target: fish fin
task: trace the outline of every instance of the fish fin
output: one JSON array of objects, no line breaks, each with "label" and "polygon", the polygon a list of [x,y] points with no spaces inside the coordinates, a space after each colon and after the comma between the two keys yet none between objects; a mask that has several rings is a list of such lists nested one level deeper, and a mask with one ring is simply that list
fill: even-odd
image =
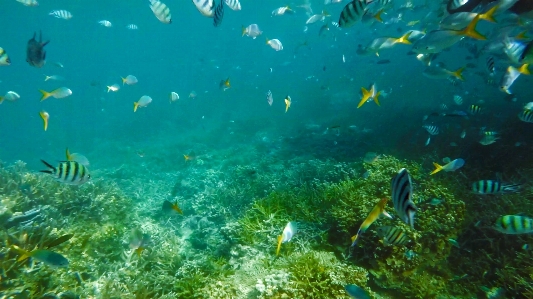
[{"label": "fish fin", "polygon": [[12,249],[17,252],[17,253],[21,255],[17,260],[19,262],[24,260],[30,257],[31,257],[31,253],[15,245],[11,245],[11,249]]},{"label": "fish fin", "polygon": [[443,167],[437,163],[434,162],[433,165],[435,166],[435,170],[434,170],[429,174],[432,175],[433,175],[443,170]]},{"label": "fish fin", "polygon": [[371,93],[363,87],[361,88],[362,94],[362,98],[357,107],[358,108],[365,104],[369,97],[370,97]]},{"label": "fish fin", "polygon": [[518,71],[522,74],[526,75],[530,75],[531,74],[528,68],[529,64],[524,64],[518,68]]},{"label": "fish fin", "polygon": [[44,79],[45,82],[49,80],[50,78],[51,80],[51,76],[45,76],[45,81]]},{"label": "fish fin", "polygon": [[521,40],[525,40],[529,38],[526,36],[527,30],[525,31],[523,31],[518,34],[515,38],[516,39]]},{"label": "fish fin", "polygon": [[465,67],[462,67],[457,70],[453,72],[452,73],[453,76],[462,81],[465,81],[463,76],[462,75],[463,70],[464,72]]},{"label": "fish fin", "polygon": [[109,93],[111,89],[111,86],[107,86],[107,92]]},{"label": "fish fin", "polygon": [[68,161],[72,161],[72,157],[69,151],[68,146],[66,149],[66,160]]},{"label": "fish fin", "polygon": [[267,38],[266,39],[266,44],[268,45],[270,40]]},{"label": "fish fin", "polygon": [[40,100],[40,101],[44,101],[45,100],[51,96],[53,96],[51,95],[53,94],[46,91],[42,90],[38,90],[42,93],[42,96]]},{"label": "fish fin", "polygon": [[380,95],[381,91],[378,91],[373,98],[375,103],[379,106],[380,106],[379,100],[378,99]]},{"label": "fish fin", "polygon": [[493,23],[497,23],[497,22],[494,18],[494,14],[499,7],[499,5],[496,5],[488,11],[482,14],[480,14],[480,19],[482,19]]},{"label": "fish fin", "polygon": [[128,80],[125,78],[121,77],[121,79],[124,86],[126,84],[124,83]]},{"label": "fish fin", "polygon": [[245,28],[242,24],[241,26],[242,36],[243,38],[246,33],[246,26]]},{"label": "fish fin", "polygon": [[184,154],[183,157],[184,155],[184,160],[187,161],[190,159],[190,156]]},{"label": "fish fin", "polygon": [[4,97],[2,96],[0,96],[0,103],[1,105],[4,100]]},{"label": "fish fin", "polygon": [[172,209],[178,213],[182,215],[183,215],[183,214],[182,210],[179,207],[177,203],[177,201],[175,201],[172,205]]},{"label": "fish fin", "polygon": [[383,23],[383,21],[381,17],[382,12],[383,14],[383,9],[380,10],[373,16],[378,22]]},{"label": "fish fin", "polygon": [[145,249],[144,247],[138,247],[139,248],[135,249],[135,253],[139,256],[137,257],[140,257],[142,253]]},{"label": "fish fin", "polygon": [[393,219],[393,218],[389,213],[384,210],[383,210],[382,214],[388,218]]},{"label": "fish fin", "polygon": [[283,239],[282,235],[279,235],[278,238],[278,242],[276,252],[276,256],[279,256],[280,248],[281,248],[281,244]]},{"label": "fish fin", "polygon": [[410,44],[412,44],[408,39],[411,34],[412,34],[412,31],[408,32],[402,36],[400,38],[396,39],[395,43]]},{"label": "fish fin", "polygon": [[357,245],[357,241],[359,236],[358,232],[357,234],[351,237],[351,239],[352,243],[350,247],[355,247]]},{"label": "fish fin", "polygon": [[477,15],[469,24],[467,27],[462,30],[458,31],[457,32],[458,35],[465,35],[478,40],[486,40],[487,38],[476,30],[476,26],[479,21],[481,15]]},{"label": "fish fin", "polygon": [[55,172],[56,168],[50,164],[45,161],[41,159],[41,162],[46,165],[49,169],[47,170],[41,170],[40,172],[48,173],[52,173]]},{"label": "fish fin", "polygon": [[137,111],[139,105],[138,102],[134,102],[134,112],[136,112],[136,109]]}]

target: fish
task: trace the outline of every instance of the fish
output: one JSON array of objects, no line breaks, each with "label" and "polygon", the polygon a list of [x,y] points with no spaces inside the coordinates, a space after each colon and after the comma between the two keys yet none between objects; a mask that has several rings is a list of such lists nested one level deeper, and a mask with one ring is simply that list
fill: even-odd
[{"label": "fish", "polygon": [[98,21],[99,24],[105,27],[112,27],[112,23],[110,21],[106,20],[105,20]]},{"label": "fish", "polygon": [[355,247],[357,244],[358,239],[368,228],[373,223],[382,215],[384,215],[387,217],[392,219],[392,216],[385,211],[385,208],[388,201],[388,198],[383,198],[377,203],[360,226],[358,230],[356,235],[352,236],[351,239],[352,242],[351,247]]},{"label": "fish", "polygon": [[463,12],[459,12],[451,14],[441,20],[440,25],[440,29],[459,29],[463,28],[477,16],[479,16],[479,19],[487,21],[492,23],[496,23],[494,16],[495,13],[498,8],[498,4],[484,13]]},{"label": "fish", "polygon": [[[369,299],[371,298],[369,294],[365,290],[358,286],[353,284],[350,284],[345,286],[345,290],[346,292],[351,298],[356,299]],[[328,0],[332,2],[338,0]]]},{"label": "fish", "polygon": [[139,29],[137,25],[133,24],[129,24],[125,27],[129,30],[137,30]]},{"label": "fish", "polygon": [[8,91],[4,96],[0,96],[0,103],[1,105],[4,100],[7,100],[12,102],[17,100],[20,99],[20,95],[17,93],[13,91]]},{"label": "fish", "polygon": [[215,8],[214,0],[192,0],[198,10],[203,16],[208,17],[213,17]]},{"label": "fish", "polygon": [[399,216],[403,221],[411,226],[411,228],[414,228],[414,217],[417,209],[415,205],[412,200],[412,185],[411,178],[408,172],[405,168],[401,168],[391,182],[392,196],[393,203],[396,211]]},{"label": "fish", "polygon": [[277,239],[278,241],[276,252],[276,256],[279,256],[281,245],[283,243],[289,242],[296,233],[297,231],[297,226],[295,222],[288,222],[283,231],[281,235],[279,235]]},{"label": "fish", "polygon": [[359,108],[367,102],[367,101],[372,100],[380,107],[379,98],[381,91],[377,91],[377,88],[375,83],[371,86],[370,90],[366,90],[363,86],[361,89],[362,93],[362,98],[359,103],[357,107],[358,108]]},{"label": "fish", "polygon": [[163,212],[168,213],[177,213],[183,215],[183,213],[181,209],[179,207],[176,200],[174,203],[167,200],[166,199],[163,203],[162,208]]},{"label": "fish", "polygon": [[84,155],[77,153],[72,153],[72,155],[67,147],[66,149],[66,160],[69,161],[73,161],[81,164],[86,167],[90,166],[90,162],[89,161]]},{"label": "fish", "polygon": [[484,136],[479,142],[480,144],[485,145],[489,145],[494,143],[501,138],[494,136],[490,136]]},{"label": "fish", "polygon": [[519,192],[521,185],[519,184],[505,184],[498,181],[492,180],[480,180],[472,184],[472,189],[473,193],[480,195],[491,195],[496,194],[515,193]]},{"label": "fish", "polygon": [[152,102],[152,98],[150,96],[144,95],[136,102],[134,102],[134,113],[140,107],[145,107]]},{"label": "fish", "polygon": [[69,20],[74,16],[69,11],[65,10],[53,10],[48,14],[56,18],[67,20]]},{"label": "fish", "polygon": [[225,0],[225,4],[231,9],[235,11],[237,11],[241,10],[241,2],[240,4],[239,0]]},{"label": "fish", "polygon": [[502,233],[509,234],[526,234],[533,233],[533,218],[528,217],[524,216],[514,215],[506,215],[499,217],[496,221],[494,225],[494,229]]},{"label": "fish", "polygon": [[40,4],[35,0],[17,0],[17,2],[21,3],[26,6],[37,6]]},{"label": "fish", "polygon": [[156,17],[159,21],[165,24],[171,24],[172,20],[170,10],[165,4],[158,0],[148,0],[150,1],[150,5],[149,5],[152,11]]},{"label": "fish", "polygon": [[286,107],[285,112],[286,113],[290,107],[292,102],[291,98],[288,94],[285,99],[284,99]]},{"label": "fish", "polygon": [[131,250],[132,248],[139,258],[142,253],[147,247],[150,240],[150,236],[147,234],[142,233],[142,231],[137,228],[135,228],[131,230],[129,237],[129,246]]},{"label": "fish", "polygon": [[524,122],[533,123],[533,110],[528,109],[524,109],[523,111],[518,114],[518,118],[522,121]]},{"label": "fish", "polygon": [[320,29],[319,30],[319,36],[322,36],[325,32],[330,30],[328,23],[327,23],[323,25],[322,25]]},{"label": "fish", "polygon": [[121,78],[123,85],[127,84],[128,85],[133,85],[139,82],[136,76],[132,75],[127,75],[125,78],[121,77]]},{"label": "fish", "polygon": [[0,66],[7,66],[11,64],[11,61],[7,53],[4,49],[0,47]]},{"label": "fish", "polygon": [[495,61],[493,56],[488,56],[486,62],[486,69],[490,77],[494,77],[496,68],[495,67]]},{"label": "fish", "polygon": [[47,131],[49,118],[49,114],[45,111],[40,111],[39,114],[42,119],[44,123],[44,131]]},{"label": "fish", "polygon": [[258,36],[262,34],[262,32],[257,24],[250,24],[250,25],[246,27],[242,26],[242,36],[244,36],[246,35],[253,38],[254,39]]},{"label": "fish", "polygon": [[110,86],[107,86],[107,92],[109,93],[110,91],[115,92],[119,90],[120,90],[120,85],[116,84],[114,84]]},{"label": "fish", "polygon": [[378,153],[372,152],[367,152],[364,157],[363,160],[363,162],[368,163],[370,164],[375,162],[380,159],[381,155],[376,154]]},{"label": "fish", "polygon": [[500,84],[500,90],[508,94],[512,94],[510,88],[514,82],[520,75],[521,73],[515,67],[511,66],[509,66],[506,72],[502,78]]},{"label": "fish", "polygon": [[65,79],[65,78],[61,76],[57,75],[50,75],[52,76],[45,75],[45,79],[44,80],[45,82],[49,80],[60,81],[66,80]]},{"label": "fish", "polygon": [[197,96],[197,94],[194,90],[190,92],[188,98],[190,98],[195,99]]},{"label": "fish", "polygon": [[57,167],[55,167],[43,160],[40,161],[50,169],[44,170],[39,171],[45,173],[52,175],[59,182],[70,185],[81,185],[85,183],[90,180],[91,176],[88,169],[83,165],[77,162],[73,161],[64,161],[59,163]]},{"label": "fish", "polygon": [[326,11],[324,9],[321,14],[317,14],[310,16],[306,22],[306,24],[313,24],[319,21],[322,21],[327,17],[331,15]]},{"label": "fish", "polygon": [[425,70],[423,71],[423,75],[429,78],[436,79],[446,79],[449,77],[454,77],[462,81],[464,81],[464,76],[463,78],[462,73],[465,68],[464,66],[460,68],[455,71],[451,71],[437,64],[438,65],[432,66],[427,66]]},{"label": "fish", "polygon": [[462,97],[458,95],[454,95],[453,100],[456,105],[462,105],[463,103],[463,99]]},{"label": "fish", "polygon": [[229,77],[225,80],[221,80],[219,84],[219,89],[223,91],[227,90],[227,89],[231,88],[230,81]]},{"label": "fish", "polygon": [[394,246],[397,245],[403,245],[409,241],[408,237],[403,230],[400,229],[392,226],[382,226],[377,229],[377,233],[379,237],[383,239],[384,244],[389,246],[390,245]]},{"label": "fish", "polygon": [[381,59],[383,60],[379,60],[378,59],[377,64],[389,64],[390,62],[390,60],[388,59]]},{"label": "fish", "polygon": [[269,89],[268,92],[266,94],[267,104],[268,102],[269,106],[272,106],[273,102],[273,96],[271,91]]},{"label": "fish", "polygon": [[360,21],[367,11],[368,7],[366,0],[353,0],[346,5],[341,12],[338,23],[340,28],[347,28],[353,25],[358,21]]},{"label": "fish", "polygon": [[26,60],[30,65],[35,67],[40,68],[44,66],[46,61],[46,51],[44,51],[44,47],[51,41],[42,42],[42,33],[40,30],[40,36],[39,41],[35,40],[36,35],[35,31],[32,39],[29,40],[27,44],[27,56]]},{"label": "fish", "polygon": [[214,14],[214,19],[213,23],[215,27],[217,27],[221,25],[223,19],[224,13],[224,5],[223,0],[220,0],[219,5],[216,6]]},{"label": "fish", "polygon": [[479,40],[486,40],[487,38],[478,32],[476,30],[476,26],[480,18],[478,14],[469,24],[469,25],[462,30],[437,30],[429,32],[425,36],[414,43],[412,49],[416,53],[420,54],[435,53],[439,53],[443,50],[452,46],[461,40],[465,36],[467,36]]},{"label": "fish", "polygon": [[270,39],[272,40],[266,39],[266,44],[272,46],[270,47],[276,51],[278,51],[283,50],[283,46],[281,42],[277,39]]},{"label": "fish", "polygon": [[48,92],[44,90],[39,90],[42,94],[40,101],[43,101],[50,97],[55,97],[53,98],[59,99],[67,97],[71,95],[72,95],[72,91],[68,88],[66,87],[62,87],[49,92]]},{"label": "fish", "polygon": [[174,92],[171,92],[169,96],[169,99],[170,103],[174,102],[178,100],[179,100],[179,96],[178,93]]},{"label": "fish", "polygon": [[15,245],[12,245],[11,248],[15,251],[21,255],[16,261],[22,261],[28,258],[32,258],[49,266],[54,267],[60,268],[64,268],[68,267],[69,263],[68,259],[67,259],[62,255],[53,251],[42,249],[37,249],[29,252]]},{"label": "fish", "polygon": [[480,106],[473,104],[468,107],[468,112],[472,115],[476,115],[481,114],[483,110]]},{"label": "fish", "polygon": [[285,14],[286,13],[291,13],[293,12],[291,8],[288,6],[283,6],[285,7],[280,7],[272,11],[272,16],[280,16]]},{"label": "fish", "polygon": [[48,249],[55,247],[71,239],[74,235],[75,234],[67,234],[62,236],[47,242],[42,246],[45,247]]},{"label": "fish", "polygon": [[435,166],[435,170],[434,170],[429,174],[432,175],[433,175],[443,170],[447,172],[454,171],[464,166],[465,162],[463,159],[459,158],[448,163],[443,166],[439,165],[439,164],[434,162],[433,165]]},{"label": "fish", "polygon": [[432,125],[423,125],[425,126],[421,126],[431,135],[438,135],[440,131],[438,126]]}]

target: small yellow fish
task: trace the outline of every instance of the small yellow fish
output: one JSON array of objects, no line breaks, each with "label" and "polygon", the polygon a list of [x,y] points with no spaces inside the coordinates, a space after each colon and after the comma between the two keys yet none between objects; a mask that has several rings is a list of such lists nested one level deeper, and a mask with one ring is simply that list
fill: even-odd
[{"label": "small yellow fish", "polygon": [[379,218],[382,214],[389,218],[393,217],[385,211],[385,208],[388,201],[388,198],[382,198],[371,211],[361,225],[356,235],[354,235],[351,239],[352,243],[351,247],[352,247],[356,246],[357,242],[359,236],[363,234],[369,226]]},{"label": "small yellow fish", "polygon": [[49,92],[43,90],[39,90],[42,94],[40,101],[43,101],[50,97],[55,97],[53,98],[59,99],[67,97],[71,95],[72,95],[72,91],[68,88],[64,87],[62,87]]},{"label": "small yellow fish", "polygon": [[49,114],[45,111],[40,111],[39,113],[41,118],[43,119],[44,125],[44,131],[46,131],[48,127]]},{"label": "small yellow fish", "polygon": [[296,223],[292,222],[288,222],[283,231],[281,235],[278,236],[278,242],[276,252],[276,256],[278,256],[280,251],[281,245],[282,243],[289,242],[297,231],[297,228]]},{"label": "small yellow fish", "polygon": [[413,26],[419,23],[421,21],[419,20],[414,20],[416,21],[411,21],[407,23],[407,26]]},{"label": "small yellow fish", "polygon": [[225,80],[221,80],[220,85],[219,83],[219,88],[224,91],[230,88],[231,88],[230,81],[229,77]]},{"label": "small yellow fish", "polygon": [[379,106],[380,106],[379,100],[378,99],[380,95],[381,91],[377,91],[375,84],[373,84],[370,90],[366,90],[363,86],[361,89],[362,91],[362,98],[357,107],[358,108],[359,108],[366,103],[369,99],[373,99],[375,103]]},{"label": "small yellow fish", "polygon": [[152,102],[152,98],[150,96],[144,95],[138,100],[140,101],[134,102],[134,113],[140,107],[145,107]]},{"label": "small yellow fish", "polygon": [[125,84],[129,85],[133,85],[137,83],[138,83],[138,79],[134,76],[133,75],[129,75],[124,78],[121,77],[123,85]]},{"label": "small yellow fish", "polygon": [[285,104],[286,106],[285,113],[287,112],[291,105],[291,98],[288,94],[287,97],[285,99]]},{"label": "small yellow fish", "polygon": [[181,209],[179,207],[176,200],[174,203],[167,200],[166,199],[163,203],[163,205],[162,210],[165,212],[174,212],[183,215],[183,213]]}]

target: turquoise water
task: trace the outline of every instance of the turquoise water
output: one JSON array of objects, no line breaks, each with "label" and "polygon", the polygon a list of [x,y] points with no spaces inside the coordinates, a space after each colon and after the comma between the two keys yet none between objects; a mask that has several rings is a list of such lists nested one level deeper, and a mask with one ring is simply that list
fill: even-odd
[{"label": "turquoise water", "polygon": [[[37,7],[28,7],[12,0],[3,0],[0,45],[11,58],[11,66],[0,66],[0,95],[13,90],[22,97],[15,102],[4,101],[0,107],[0,159],[3,163],[2,213],[22,212],[39,207],[43,216],[25,228],[11,227],[2,233],[2,266],[0,295],[11,296],[28,290],[28,298],[40,298],[47,293],[73,292],[82,298],[345,298],[344,284],[359,284],[377,298],[486,298],[486,288],[504,288],[514,298],[531,298],[530,250],[519,249],[532,241],[526,236],[507,236],[490,230],[493,221],[502,214],[530,214],[531,123],[521,122],[516,116],[530,99],[531,77],[521,76],[512,87],[513,97],[486,83],[485,56],[474,57],[467,49],[473,45],[481,49],[485,42],[466,40],[439,54],[435,60],[453,71],[471,62],[464,72],[465,82],[454,84],[445,79],[429,79],[422,74],[425,66],[408,53],[412,46],[399,44],[376,55],[360,56],[355,51],[380,36],[400,37],[408,29],[435,28],[439,18],[427,13],[438,10],[437,3],[404,13],[400,23],[390,21],[398,16],[399,3],[384,15],[385,24],[373,22],[342,29],[333,26],[346,3],[323,6],[323,0],[309,1],[315,14],[325,7],[332,16],[326,18],[330,28],[322,37],[318,33],[323,23],[304,25],[309,17],[299,2],[242,0],[242,11],[226,9],[221,27],[214,27],[210,18],[203,17],[190,1],[165,1],[172,13],[172,24],[162,24],[151,12],[148,1],[40,1]],[[390,196],[390,179],[399,168],[410,166],[420,197],[445,197],[444,209],[421,206],[421,237],[404,225],[414,245],[392,249],[383,246],[373,228],[360,254],[350,260],[345,256],[349,241],[378,198]],[[40,158],[54,164],[65,159],[66,147],[89,158],[92,180],[84,186],[64,186],[38,171],[45,169]],[[43,246],[44,239],[74,233],[75,238],[55,250],[70,259],[69,268],[56,270],[37,263],[38,279],[31,279],[33,263],[17,262],[11,244],[30,251]],[[502,203],[481,200],[468,192],[472,181],[494,178],[502,173],[504,180],[526,185],[521,195],[502,195]],[[48,41],[45,67],[33,68],[25,61],[26,42],[39,30]],[[282,247],[282,257],[275,258],[276,239],[288,221],[302,222],[301,237]],[[127,238],[134,227],[152,235],[150,247],[137,259],[129,250]],[[466,159],[465,167],[459,172],[427,175],[445,157]],[[358,109],[361,88],[375,84],[388,95],[380,99],[381,107],[370,102]],[[468,280],[459,279],[466,271],[457,265],[474,262],[479,245],[487,256],[501,255],[470,271]],[[471,104],[483,106],[484,113],[467,118],[423,116],[466,109]],[[446,239],[498,238],[497,246],[484,243],[466,244],[465,252],[453,248]],[[39,88],[48,91],[67,86],[74,94],[64,99],[49,98],[41,102]],[[457,209],[457,222],[442,231],[428,223]],[[177,201],[184,214],[167,216],[160,210],[163,200]],[[481,146],[481,128],[501,132],[495,145]],[[257,23],[264,33],[256,39],[241,35],[241,26]],[[74,16],[69,21],[48,16],[49,11],[65,8]],[[435,292],[416,291],[416,280],[435,282]],[[426,145],[428,134],[422,124],[438,125],[441,132]],[[271,11],[289,3],[296,13],[273,17]],[[372,165],[361,162],[367,151],[386,156]],[[154,101],[133,113],[133,103],[146,94]],[[497,84],[508,64],[502,53],[497,58]],[[265,44],[265,38],[281,40],[285,49],[277,52]],[[135,75],[139,83],[123,86],[120,78]],[[480,22],[479,31],[488,34],[496,25]],[[505,260],[519,254],[521,263],[506,267]],[[504,280],[511,269],[522,267],[512,282]],[[42,109],[50,114],[48,129],[43,131]],[[232,87],[222,92],[218,84],[229,77]],[[273,106],[269,106],[265,95],[269,89],[274,94]],[[457,107],[452,96],[461,94],[465,104]],[[78,285],[72,278],[75,273],[88,275]],[[450,259],[450,264],[426,263],[431,259]],[[47,74],[64,77],[63,81],[44,80]],[[169,93],[178,92],[180,99],[170,104]],[[293,102],[286,113],[284,99],[289,95]],[[120,84],[118,92],[106,92],[111,84]],[[97,22],[108,19],[114,26],[107,28]],[[318,267],[304,270],[307,259]],[[126,30],[127,24],[137,24],[139,30]],[[276,289],[268,293],[263,287],[270,284]],[[401,281],[415,271],[412,281]],[[482,220],[483,232],[474,224]],[[406,25],[410,21],[421,21],[413,26]]]}]

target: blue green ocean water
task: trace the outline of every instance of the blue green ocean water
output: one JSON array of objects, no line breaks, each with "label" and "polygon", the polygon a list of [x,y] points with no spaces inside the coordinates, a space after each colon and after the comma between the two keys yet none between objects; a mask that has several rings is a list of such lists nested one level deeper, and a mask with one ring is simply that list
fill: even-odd
[{"label": "blue green ocean water", "polygon": [[[521,76],[512,87],[513,95],[504,94],[495,84],[487,84],[486,55],[477,56],[468,51],[474,45],[480,50],[485,42],[464,40],[434,58],[452,71],[464,66],[465,82],[424,77],[425,66],[409,53],[411,45],[398,44],[375,55],[357,55],[357,49],[382,36],[399,37],[409,29],[435,29],[441,5],[424,1],[408,1],[419,9],[400,11],[400,0],[383,15],[384,23],[373,21],[344,29],[333,26],[347,2],[325,5],[324,1],[242,0],[242,11],[233,11],[226,7],[221,27],[213,27],[213,19],[202,16],[191,1],[164,0],[172,14],[172,24],[162,24],[149,8],[149,1],[88,0],[43,0],[31,8],[13,0],[2,0],[0,45],[10,57],[11,66],[0,66],[0,96],[11,90],[21,95],[19,100],[0,104],[0,159],[2,163],[0,226],[6,218],[38,208],[41,216],[27,225],[3,227],[0,254],[0,298],[349,298],[343,287],[355,283],[369,292],[372,298],[490,298],[491,290],[503,298],[533,298],[530,235],[506,235],[491,229],[500,215],[533,216],[531,200],[531,124],[516,118],[531,98],[531,77]],[[390,179],[403,166],[413,173],[415,202],[420,207],[420,226],[413,230],[399,220],[378,219],[376,224],[401,226],[413,241],[407,246],[385,246],[372,225],[354,256],[345,254],[351,239],[379,198],[390,196]],[[85,155],[90,160],[91,181],[81,186],[67,186],[38,171],[46,168],[39,159],[55,164],[65,160],[65,149]],[[75,235],[71,240],[50,249],[69,258],[69,268],[58,268],[34,261],[18,261],[13,245],[32,252],[66,233]],[[523,186],[521,193],[478,197],[470,191],[473,181],[497,179]],[[31,67],[26,61],[26,44],[35,32],[48,41],[45,67]],[[135,255],[127,242],[133,228],[150,235],[150,242],[143,254]],[[429,176],[435,162],[442,164],[443,157],[465,159],[464,169]],[[277,239],[288,221],[300,222],[294,241],[282,244],[282,255],[276,256]],[[362,89],[374,84],[383,92],[379,106],[370,101],[358,109]],[[40,89],[50,91],[62,86],[72,89],[71,97],[40,101]],[[307,24],[306,3],[318,14],[325,8],[331,16],[315,24]],[[468,110],[469,105],[480,105],[484,113],[467,117],[446,117],[441,114]],[[163,201],[177,201],[184,215],[169,215],[160,210]],[[257,23],[264,33],[255,39],[241,34],[242,26]],[[485,146],[479,143],[484,131],[498,131],[496,143]],[[497,84],[509,63],[502,52],[497,57]],[[48,15],[52,10],[68,10],[73,16],[69,21]],[[272,17],[272,10],[289,4],[295,13]],[[133,112],[133,103],[148,94],[153,102]],[[274,51],[264,39],[280,39],[284,50]],[[438,125],[441,134],[430,137],[422,125]],[[362,161],[367,151],[382,155],[370,164]],[[139,83],[123,86],[121,77],[136,75]],[[495,25],[482,22],[477,29],[488,35]],[[44,131],[40,110],[50,113],[48,129]],[[222,91],[218,84],[229,77],[232,88]],[[433,198],[444,199],[444,204],[434,207],[426,202]],[[179,101],[169,102],[169,92],[179,93]],[[275,100],[270,107],[265,93],[270,90]],[[454,95],[461,95],[465,104],[454,104]],[[121,86],[117,92],[107,92],[112,83]],[[110,20],[112,27],[100,26],[99,20]],[[64,80],[44,80],[50,75],[62,76]],[[329,24],[329,30],[319,36],[322,25]],[[289,96],[292,102],[287,111],[284,100]],[[127,24],[137,24],[138,30],[126,29]],[[447,240],[459,240],[459,248]],[[392,200],[387,209],[393,214]]]}]

